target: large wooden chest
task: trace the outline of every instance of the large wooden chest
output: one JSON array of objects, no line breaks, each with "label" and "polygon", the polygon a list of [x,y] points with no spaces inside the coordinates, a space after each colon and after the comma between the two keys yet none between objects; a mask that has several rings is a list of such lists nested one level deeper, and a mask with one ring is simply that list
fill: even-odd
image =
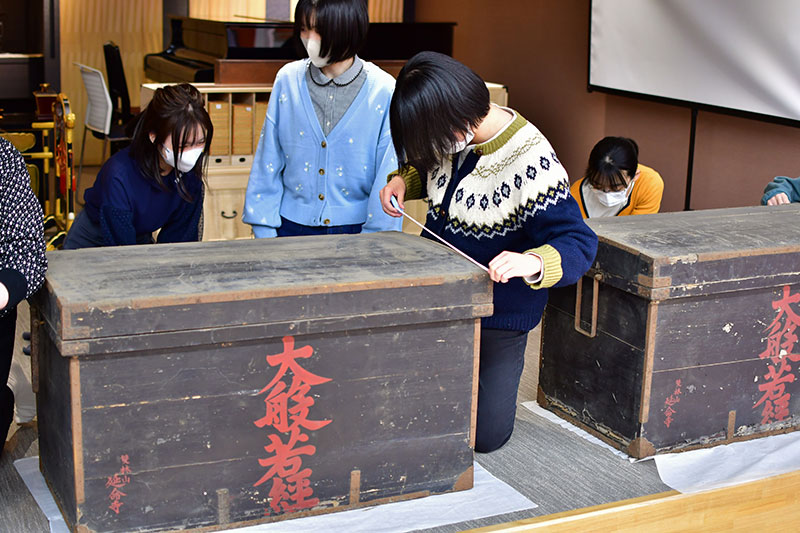
[{"label": "large wooden chest", "polygon": [[600,239],[596,262],[579,285],[551,291],[543,323],[538,402],[639,458],[661,452],[717,444],[800,428],[800,270],[800,204],[773,208],[755,207],[588,220]]},{"label": "large wooden chest", "polygon": [[144,531],[253,523],[471,488],[480,317],[491,314],[491,282],[484,273],[444,247],[424,239],[394,232],[380,234],[106,248],[52,253],[45,286],[33,303],[41,469],[71,528],[78,531]]}]

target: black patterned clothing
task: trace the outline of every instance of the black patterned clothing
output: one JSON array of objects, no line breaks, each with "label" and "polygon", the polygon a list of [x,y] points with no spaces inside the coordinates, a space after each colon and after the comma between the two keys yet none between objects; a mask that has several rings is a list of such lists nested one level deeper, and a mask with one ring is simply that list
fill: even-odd
[{"label": "black patterned clothing", "polygon": [[37,290],[43,282],[47,264],[43,231],[43,211],[30,186],[30,177],[21,154],[5,139],[0,138],[0,282],[8,289],[9,297],[8,303],[0,312],[0,435],[4,436],[0,444],[0,455],[13,416],[14,394],[7,384],[14,348],[17,304]]},{"label": "black patterned clothing", "polygon": [[13,308],[23,299],[28,297],[40,287],[43,282],[47,264],[43,231],[43,211],[30,186],[30,177],[22,156],[7,140],[0,138],[0,282],[7,287],[9,294],[9,301],[2,313]]},{"label": "black patterned clothing", "polygon": [[482,319],[482,327],[507,330],[528,331],[539,322],[547,300],[547,287],[574,284],[592,264],[597,249],[597,237],[584,222],[577,204],[570,194],[568,176],[550,144],[538,129],[512,110],[507,109],[514,117],[501,132],[487,142],[470,147],[465,157],[448,156],[425,177],[412,169],[401,174],[407,186],[405,199],[428,198],[427,228],[485,266],[502,251],[537,253],[543,260],[543,276],[539,282],[528,284],[521,278],[513,278],[506,283],[494,283],[494,315]]}]

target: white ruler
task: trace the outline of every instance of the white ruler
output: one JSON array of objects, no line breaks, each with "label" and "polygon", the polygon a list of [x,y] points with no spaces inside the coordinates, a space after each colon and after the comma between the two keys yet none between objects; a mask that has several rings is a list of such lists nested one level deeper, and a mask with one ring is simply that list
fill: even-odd
[{"label": "white ruler", "polygon": [[396,198],[393,195],[390,200],[393,207],[403,214],[403,216],[418,226],[423,230],[448,247],[486,272],[489,272],[488,268],[461,251],[438,235],[429,230],[422,224],[407,214],[406,214],[404,210],[400,208]]}]

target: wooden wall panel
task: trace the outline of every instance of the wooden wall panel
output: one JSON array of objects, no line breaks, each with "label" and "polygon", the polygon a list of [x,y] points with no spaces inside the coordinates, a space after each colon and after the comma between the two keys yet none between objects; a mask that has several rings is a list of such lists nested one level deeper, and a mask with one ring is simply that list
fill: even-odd
[{"label": "wooden wall panel", "polygon": [[230,21],[246,21],[245,17],[251,17],[263,19],[266,17],[266,0],[190,0],[189,7],[189,16],[194,18],[211,19],[216,19]]},{"label": "wooden wall panel", "polygon": [[[102,46],[106,41],[113,40],[120,48],[132,107],[139,107],[139,87],[144,81],[143,56],[148,53],[157,52],[162,49],[162,0],[139,0],[132,2],[125,0],[82,0],[61,2],[60,23],[61,49],[61,90],[68,96],[77,120],[75,131],[76,138],[74,146],[77,168],[86,104],[86,95],[78,68],[73,63],[78,62],[100,70],[105,74],[105,64]],[[100,165],[102,142],[88,135],[84,165]]]},{"label": "wooden wall panel", "polygon": [[698,115],[697,136],[691,204],[692,209],[704,209],[753,205],[759,204],[764,188],[768,182],[778,175],[794,177],[800,175],[800,151],[796,150],[800,142],[800,128],[757,121],[745,118],[700,111]]},{"label": "wooden wall panel", "polygon": [[587,92],[587,68],[586,59],[589,24],[589,0],[554,2],[547,0],[439,0],[435,2],[418,0],[415,5],[416,22],[456,22],[454,37],[454,57],[472,68],[487,81],[507,85],[509,105],[540,129],[554,147],[573,181],[583,174],[590,149],[604,135],[606,114],[605,94]]},{"label": "wooden wall panel", "polygon": [[[228,1],[214,0],[191,0],[189,11],[190,17],[223,19],[233,21],[237,20],[236,14],[251,17],[266,18],[266,0],[232,0]],[[368,7],[370,22],[402,22],[403,10],[403,0],[368,0]],[[290,0],[290,19],[293,20],[294,10],[298,0]]]},{"label": "wooden wall panel", "polygon": [[403,16],[403,0],[369,0],[368,5],[369,18],[371,22],[402,22]]}]

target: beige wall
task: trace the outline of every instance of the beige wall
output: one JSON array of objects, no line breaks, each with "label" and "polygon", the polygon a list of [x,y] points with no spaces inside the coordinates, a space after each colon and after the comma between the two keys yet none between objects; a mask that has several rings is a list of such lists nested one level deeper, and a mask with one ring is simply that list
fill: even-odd
[{"label": "beige wall", "polygon": [[[623,97],[587,92],[587,64],[590,0],[439,0],[435,2],[418,0],[416,4],[417,21],[456,21],[454,55],[488,80],[503,83],[509,87],[509,102],[540,129],[552,143],[573,180],[581,176],[590,150],[594,143],[605,135],[631,136],[640,144],[640,161],[657,169],[666,180],[662,210],[682,210],[684,205],[691,114],[688,108]],[[698,119],[691,207],[697,209],[757,204],[766,181],[779,174],[800,175],[800,129],[701,111]]]},{"label": "beige wall", "polygon": [[[120,48],[132,107],[139,106],[139,88],[144,80],[143,58],[145,54],[162,50],[162,0],[73,0],[60,2],[61,91],[69,97],[72,110],[76,115],[76,122],[74,150],[77,170],[86,104],[86,95],[78,68],[72,63],[77,62],[106,72],[102,44],[112,39]],[[97,165],[100,161],[102,143],[87,133],[87,143],[84,164]]]}]

